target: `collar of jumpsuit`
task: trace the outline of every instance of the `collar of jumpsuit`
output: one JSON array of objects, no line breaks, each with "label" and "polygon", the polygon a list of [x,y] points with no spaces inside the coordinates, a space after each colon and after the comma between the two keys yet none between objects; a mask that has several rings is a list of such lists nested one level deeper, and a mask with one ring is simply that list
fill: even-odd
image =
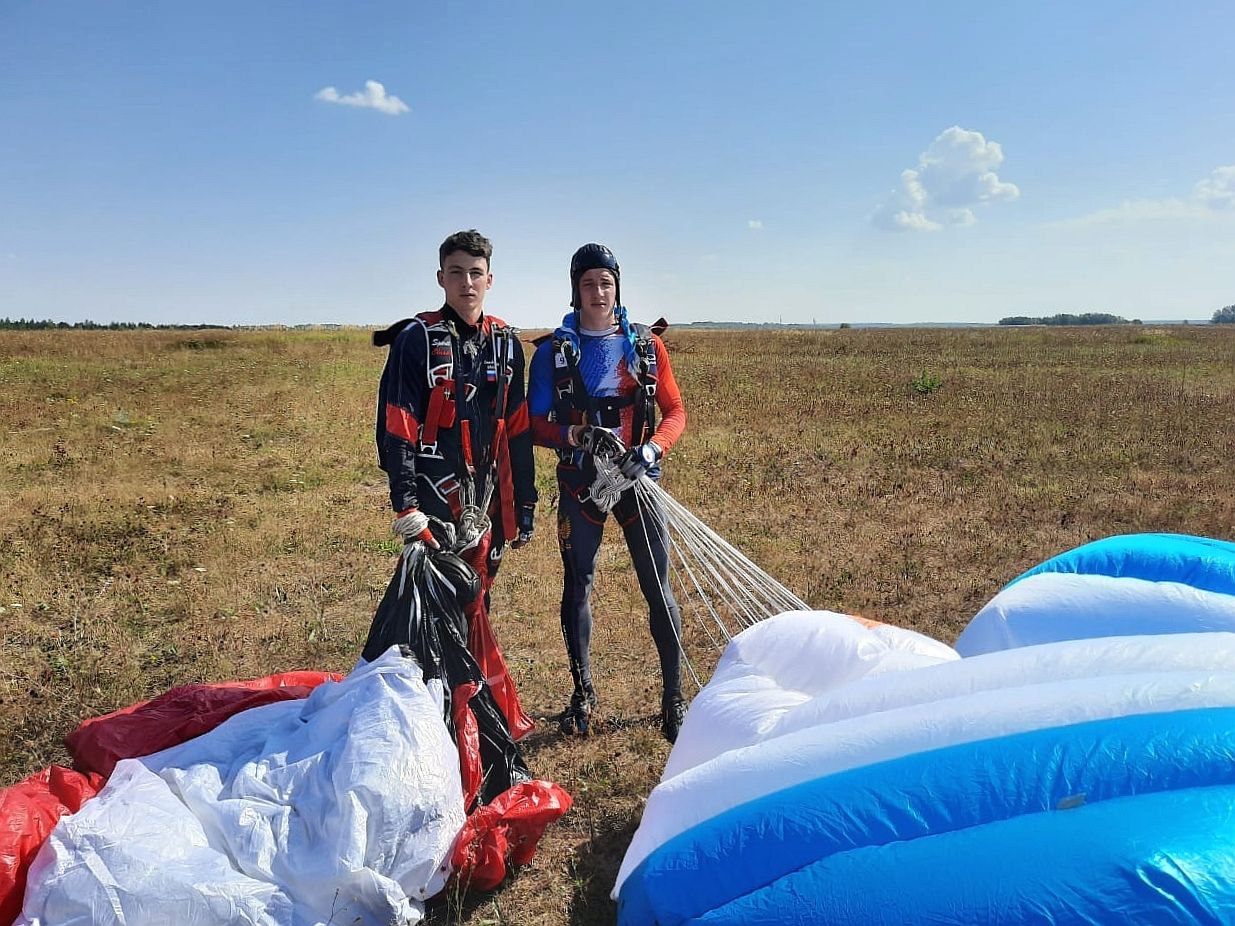
[{"label": "collar of jumpsuit", "polygon": [[461,317],[448,303],[443,303],[442,313],[454,326],[461,341],[471,341],[483,328],[485,317],[483,313],[479,316],[475,325],[469,324],[465,321]]}]

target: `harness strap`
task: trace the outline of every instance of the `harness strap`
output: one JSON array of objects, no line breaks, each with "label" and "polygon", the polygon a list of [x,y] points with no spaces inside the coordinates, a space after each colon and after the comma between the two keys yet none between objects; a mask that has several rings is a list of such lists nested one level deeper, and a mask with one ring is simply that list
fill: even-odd
[{"label": "harness strap", "polygon": [[639,445],[650,439],[654,431],[656,411],[656,397],[658,377],[655,345],[649,332],[643,325],[636,328],[642,336],[636,341],[636,351],[639,358],[637,376],[640,387],[641,400],[636,407],[633,424],[633,435]]},{"label": "harness strap", "polygon": [[[468,385],[464,378],[462,366],[456,359],[454,366],[454,392],[456,415],[454,416],[458,426],[464,466],[461,475],[461,481],[466,475],[469,492],[474,484],[475,464],[471,436],[471,420],[467,413],[470,397],[467,389]],[[452,352],[457,338],[450,336]],[[472,378],[475,379],[475,369],[472,369]]]},{"label": "harness strap", "polygon": [[518,536],[518,531],[514,500],[513,474],[511,464],[505,418],[498,418],[496,424],[494,439],[495,463],[498,479],[498,492],[504,536],[509,542]]},{"label": "harness strap", "polygon": [[419,316],[425,326],[427,341],[427,352],[426,369],[430,394],[424,421],[421,428],[420,450],[435,453],[439,428],[450,428],[455,424],[456,414],[454,397],[458,392],[453,381],[458,365],[454,356],[453,339],[440,320],[431,322],[427,317]]},{"label": "harness strap", "polygon": [[555,350],[562,361],[556,368],[559,372],[557,385],[558,400],[568,400],[575,409],[584,412],[586,418],[587,412],[596,410],[596,399],[589,394],[579,364],[579,351],[571,341],[564,339],[555,339]]},{"label": "harness strap", "polygon": [[432,389],[426,413],[426,419],[421,430],[421,445],[426,448],[436,445],[438,428],[452,428],[456,418],[456,406],[453,400],[450,386],[441,383]]},{"label": "harness strap", "polygon": [[515,510],[513,477],[505,415],[509,384],[507,360],[513,362],[512,351],[517,348],[513,337],[509,329],[493,327],[491,335],[496,388],[495,399],[495,417],[493,441],[494,466],[497,472],[499,505],[504,535],[508,541],[517,537],[518,530]]}]

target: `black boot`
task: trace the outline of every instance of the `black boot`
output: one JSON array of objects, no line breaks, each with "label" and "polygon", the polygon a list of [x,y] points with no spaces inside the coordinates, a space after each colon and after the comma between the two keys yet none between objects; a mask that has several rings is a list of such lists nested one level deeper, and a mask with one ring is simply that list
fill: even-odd
[{"label": "black boot", "polygon": [[674,696],[662,702],[662,734],[671,744],[675,743],[680,729],[687,712],[687,705],[680,696]]},{"label": "black boot", "polygon": [[559,721],[559,730],[566,735],[573,735],[588,736],[591,731],[591,719],[593,711],[598,702],[597,696],[591,686],[577,688],[572,695],[570,703],[560,716]]}]

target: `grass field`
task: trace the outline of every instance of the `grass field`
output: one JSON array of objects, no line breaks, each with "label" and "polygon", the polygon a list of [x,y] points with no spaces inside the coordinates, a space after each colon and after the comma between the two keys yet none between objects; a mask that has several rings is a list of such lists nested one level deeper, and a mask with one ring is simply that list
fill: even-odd
[{"label": "grass field", "polygon": [[[384,354],[368,346],[366,332],[71,332],[0,332],[0,623],[0,786],[49,763],[67,761],[60,739],[80,721],[185,682],[250,677],[293,668],[350,669],[395,561],[384,477],[376,467],[372,443],[373,397]],[[1235,327],[1148,327],[772,332],[669,331],[666,338],[691,418],[686,435],[667,463],[665,486],[681,501],[814,606],[879,618],[951,641],[977,609],[1007,580],[1049,555],[1096,537],[1132,531],[1174,531],[1235,538]],[[547,834],[535,862],[497,892],[441,906],[434,921],[473,924],[601,924],[614,919],[607,891],[668,752],[655,723],[659,685],[646,618],[619,535],[613,530],[601,554],[595,602],[594,666],[604,725],[591,740],[563,740],[547,721],[525,743],[530,766],[575,795],[575,809]],[[562,709],[570,690],[557,614],[560,569],[554,537],[552,460],[538,457],[541,504],[537,536],[528,549],[508,554],[495,590],[494,621],[527,709],[542,719]],[[697,666],[716,658],[702,649],[692,652]]]}]

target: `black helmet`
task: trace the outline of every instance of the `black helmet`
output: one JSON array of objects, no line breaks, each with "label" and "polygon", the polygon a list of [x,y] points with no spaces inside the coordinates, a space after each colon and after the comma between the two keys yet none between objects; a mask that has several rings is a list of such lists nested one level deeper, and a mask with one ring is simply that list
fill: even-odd
[{"label": "black helmet", "polygon": [[615,303],[621,305],[620,292],[620,270],[616,258],[610,249],[601,244],[589,243],[579,248],[572,257],[570,268],[570,276],[572,293],[571,307],[579,309],[578,283],[583,273],[595,269],[604,269],[612,272],[615,282]]}]

